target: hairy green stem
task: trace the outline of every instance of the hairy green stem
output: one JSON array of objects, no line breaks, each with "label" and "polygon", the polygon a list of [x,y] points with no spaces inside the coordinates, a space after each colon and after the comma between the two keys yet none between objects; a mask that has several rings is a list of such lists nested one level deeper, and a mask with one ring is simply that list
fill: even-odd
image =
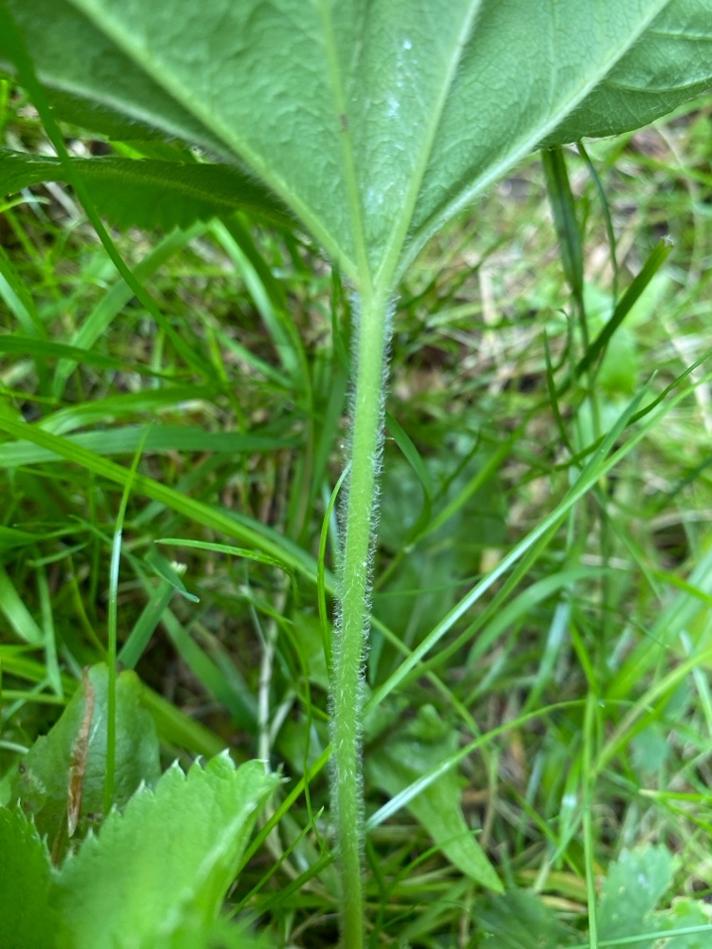
[{"label": "hairy green stem", "polygon": [[339,610],[331,686],[332,784],[332,805],[335,817],[342,895],[342,938],[345,949],[359,949],[363,944],[363,903],[361,869],[363,842],[363,789],[360,742],[363,701],[362,670],[365,657],[370,611],[370,576],[377,503],[377,487],[383,431],[384,378],[389,327],[388,308],[384,294],[362,297],[356,328],[356,372],[352,412],[351,468],[342,524],[343,538],[340,567]]}]

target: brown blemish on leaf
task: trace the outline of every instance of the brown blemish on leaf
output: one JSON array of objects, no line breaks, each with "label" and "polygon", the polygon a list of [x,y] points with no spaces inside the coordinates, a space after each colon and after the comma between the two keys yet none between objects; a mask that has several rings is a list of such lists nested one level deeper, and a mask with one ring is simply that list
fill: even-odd
[{"label": "brown blemish on leaf", "polygon": [[93,716],[95,701],[95,692],[89,678],[86,668],[82,674],[82,685],[85,697],[84,710],[81,724],[72,748],[68,780],[67,825],[69,839],[73,836],[80,817],[84,780],[88,755],[90,730]]}]

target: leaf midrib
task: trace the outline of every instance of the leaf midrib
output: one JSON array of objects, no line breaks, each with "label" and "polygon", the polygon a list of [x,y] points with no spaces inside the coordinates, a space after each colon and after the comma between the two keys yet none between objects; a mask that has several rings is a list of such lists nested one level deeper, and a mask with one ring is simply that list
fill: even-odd
[{"label": "leaf midrib", "polygon": [[322,20],[327,58],[327,64],[335,109],[333,118],[340,123],[343,115],[345,124],[340,129],[339,135],[343,177],[349,206],[352,237],[359,277],[359,288],[362,294],[371,294],[371,273],[366,242],[363,215],[363,209],[352,145],[352,134],[348,122],[348,112],[335,40],[331,10],[331,0],[320,0],[319,6]]},{"label": "leaf midrib", "polygon": [[[389,290],[399,279],[430,236],[469,201],[532,150],[570,114],[603,80],[669,4],[670,0],[657,0],[641,15],[637,30],[624,36],[623,40],[560,107],[544,122],[524,136],[497,161],[487,167],[440,209],[434,211],[410,238],[408,233],[453,81],[474,19],[481,6],[481,0],[471,0],[464,12],[462,28],[457,35],[456,53],[446,71],[410,184],[402,212],[387,244],[372,282],[380,288]],[[85,0],[68,0],[125,53],[154,81],[255,170],[262,178],[297,214],[353,281],[370,285],[372,280],[365,234],[360,189],[357,182],[350,134],[341,134],[343,183],[348,195],[350,219],[356,259],[351,257],[322,221],[262,158],[196,100],[171,70],[158,68],[155,59],[133,42],[132,38],[110,14],[88,8]],[[324,0],[320,4],[327,53],[331,60],[328,65],[336,107],[334,122],[344,110],[339,104],[343,97],[337,52],[334,47],[331,19]]]},{"label": "leaf midrib", "polygon": [[357,275],[358,268],[339,242],[312,211],[289,187],[284,180],[265,164],[259,155],[220,121],[197,100],[170,69],[158,67],[153,56],[132,41],[132,37],[110,14],[88,7],[85,0],[68,0],[71,4],[97,28],[112,40],[122,52],[129,56],[136,65],[177,102],[227,145],[233,153],[242,158],[280,197],[301,219],[351,278]]},{"label": "leaf midrib", "polygon": [[448,66],[443,75],[440,90],[431,113],[432,117],[423,140],[418,160],[408,190],[402,213],[387,245],[377,275],[377,282],[390,287],[400,258],[430,159],[449,93],[476,16],[481,6],[482,0],[470,0],[464,9],[461,28],[457,32],[453,49],[453,54],[448,61]]},{"label": "leaf midrib", "polygon": [[460,210],[482,190],[498,179],[517,162],[536,149],[537,145],[559,126],[564,120],[604,79],[668,5],[671,0],[659,0],[652,12],[647,11],[634,35],[628,34],[625,42],[605,63],[589,81],[581,86],[576,94],[572,95],[551,118],[534,132],[529,132],[517,147],[508,151],[504,158],[486,168],[483,173],[475,177],[471,185],[461,191],[439,211],[434,211],[411,237],[406,254],[400,259],[396,272],[399,279],[430,237],[449,219]]}]

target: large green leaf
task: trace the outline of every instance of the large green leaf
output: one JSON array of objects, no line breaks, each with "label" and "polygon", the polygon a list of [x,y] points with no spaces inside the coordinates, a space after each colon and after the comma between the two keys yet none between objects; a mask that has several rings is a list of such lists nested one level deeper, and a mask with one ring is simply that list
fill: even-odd
[{"label": "large green leaf", "polygon": [[[48,837],[55,859],[62,854],[76,830],[79,836],[100,817],[103,809],[104,780],[106,767],[106,737],[108,673],[105,665],[99,664],[85,672],[82,682],[59,719],[47,735],[38,738],[23,761],[17,785],[17,794],[24,809],[33,816],[40,832]],[[142,782],[155,783],[160,773],[158,743],[152,717],[143,705],[141,684],[135,673],[129,671],[119,674],[116,689],[116,778],[114,801],[120,805],[124,804]]]},{"label": "large green leaf", "polygon": [[633,128],[667,111],[712,82],[712,0],[565,0],[536,4],[526,0],[395,0],[385,3],[282,0],[225,4],[222,0],[153,2],[136,0],[8,0],[24,31],[42,80],[51,87],[104,112],[201,145],[218,154],[237,157],[288,204],[363,290],[390,287],[407,262],[444,220],[540,143]]},{"label": "large green leaf", "polygon": [[123,812],[112,811],[97,836],[88,837],[78,853],[67,860],[55,878],[54,902],[63,921],[64,930],[60,945],[74,949],[119,949],[123,947],[180,947],[205,944],[198,936],[208,930],[235,875],[259,809],[279,779],[266,773],[263,763],[254,760],[237,769],[227,755],[221,755],[204,765],[194,765],[186,776],[176,763],[161,778],[154,790],[143,787],[133,796]]}]

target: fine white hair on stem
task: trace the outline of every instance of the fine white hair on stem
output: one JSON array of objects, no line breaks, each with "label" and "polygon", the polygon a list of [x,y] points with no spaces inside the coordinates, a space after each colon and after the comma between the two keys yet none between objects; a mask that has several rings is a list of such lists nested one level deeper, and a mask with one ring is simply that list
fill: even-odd
[{"label": "fine white hair on stem", "polygon": [[[362,621],[357,669],[358,689],[355,706],[351,711],[354,721],[358,748],[353,774],[340,773],[338,749],[332,759],[332,807],[336,823],[340,819],[338,805],[338,785],[344,782],[354,783],[358,789],[358,799],[361,807],[361,769],[359,764],[366,661],[368,652],[368,633],[372,595],[372,580],[376,541],[380,491],[379,484],[383,461],[384,425],[389,356],[395,300],[391,299],[382,309],[380,315],[380,337],[376,356],[359,346],[361,335],[361,302],[355,295],[352,305],[352,379],[349,401],[349,438],[348,455],[352,470],[359,460],[353,456],[358,449],[354,442],[359,396],[357,385],[363,360],[378,358],[381,363],[378,381],[376,431],[369,451],[368,464],[372,478],[372,486],[368,510],[354,510],[351,501],[351,474],[345,483],[339,503],[338,520],[340,539],[338,569],[338,597],[335,620],[334,665],[332,672],[332,683],[342,658],[344,623],[344,603],[350,599],[349,592],[355,592],[359,595]],[[349,530],[349,521],[355,518],[368,518],[368,543],[364,558],[356,564],[349,564],[345,547]],[[344,712],[336,707],[342,697],[334,694],[333,687],[330,696],[330,717],[333,741],[339,742],[335,727],[335,718]],[[360,813],[358,831],[362,839],[361,827],[364,816]]]}]

